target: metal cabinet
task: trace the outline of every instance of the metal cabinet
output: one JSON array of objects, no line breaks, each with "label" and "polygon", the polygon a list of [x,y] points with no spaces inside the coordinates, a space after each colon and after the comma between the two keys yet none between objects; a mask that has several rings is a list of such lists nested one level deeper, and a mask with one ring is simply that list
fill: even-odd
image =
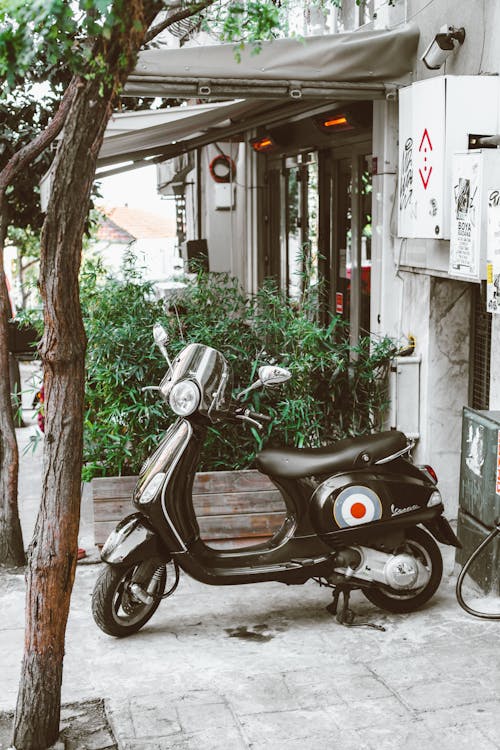
[{"label": "metal cabinet", "polygon": [[[457,550],[456,561],[463,565],[477,547],[492,530],[495,520],[500,517],[500,411],[479,411],[466,407],[463,412],[458,527],[457,533],[463,546],[462,550]],[[470,569],[470,575],[484,592],[500,594],[500,540],[497,536]]]}]

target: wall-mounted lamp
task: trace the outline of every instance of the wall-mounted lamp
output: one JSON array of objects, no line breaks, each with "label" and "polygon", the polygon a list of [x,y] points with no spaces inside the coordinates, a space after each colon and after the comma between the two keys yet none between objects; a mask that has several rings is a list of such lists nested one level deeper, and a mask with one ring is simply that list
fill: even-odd
[{"label": "wall-mounted lamp", "polygon": [[456,28],[452,26],[444,25],[427,48],[421,58],[428,69],[435,70],[439,69],[445,62],[448,56],[460,46],[463,44],[466,35],[464,27]]},{"label": "wall-mounted lamp", "polygon": [[315,116],[313,120],[315,124],[322,132],[332,135],[346,131],[358,130],[370,127],[372,120],[372,103],[358,102],[343,108],[324,113],[319,116]]},{"label": "wall-mounted lamp", "polygon": [[355,127],[351,120],[346,114],[337,113],[333,115],[324,117],[317,121],[317,123],[321,129],[333,131],[348,130],[354,129]]},{"label": "wall-mounted lamp", "polygon": [[277,145],[273,138],[269,135],[261,137],[250,140],[250,144],[255,151],[259,153],[265,153],[277,150]]}]

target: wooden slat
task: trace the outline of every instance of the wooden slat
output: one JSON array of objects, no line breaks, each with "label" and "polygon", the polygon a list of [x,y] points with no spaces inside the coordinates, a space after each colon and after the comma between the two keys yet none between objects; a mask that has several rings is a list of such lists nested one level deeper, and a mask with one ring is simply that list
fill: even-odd
[{"label": "wooden slat", "polygon": [[255,470],[243,470],[239,471],[200,472],[196,474],[193,489],[193,495],[239,492],[245,491],[276,490],[275,486],[268,477]]},{"label": "wooden slat", "polygon": [[206,516],[197,519],[200,527],[200,534],[202,539],[212,539],[237,538],[243,536],[251,537],[256,536],[272,535],[281,525],[285,517],[285,513],[270,513],[266,514],[243,514],[220,516]]},{"label": "wooden slat", "polygon": [[249,492],[236,492],[229,494],[199,495],[194,495],[193,499],[195,511],[197,516],[201,516],[237,513],[264,513],[285,511],[285,507],[280,493],[276,490],[271,491]]},{"label": "wooden slat", "polygon": [[96,522],[117,520],[138,510],[133,505],[130,499],[107,499],[103,500],[99,498],[98,500],[94,500],[94,521]]},{"label": "wooden slat", "polygon": [[[282,498],[278,491],[266,492],[235,493],[220,495],[199,495],[193,496],[194,509],[197,517],[236,514],[257,514],[275,512],[280,512],[285,510]],[[94,505],[94,517],[96,521],[101,521],[118,519],[137,510],[133,505],[130,498],[97,498]]]},{"label": "wooden slat", "polygon": [[91,485],[94,498],[104,499],[109,498],[115,499],[120,498],[131,498],[134,489],[137,481],[137,476],[132,476],[128,477],[116,477],[96,478],[92,479]]},{"label": "wooden slat", "polygon": [[[242,471],[200,472],[196,474],[193,487],[193,495],[227,493],[249,491],[277,491],[275,486],[268,477],[255,470],[240,470]],[[92,489],[94,496],[101,498],[118,498],[131,496],[137,481],[137,476],[129,476],[125,477],[101,477],[92,479]]]},{"label": "wooden slat", "polygon": [[[252,539],[257,538],[268,538],[279,529],[284,519],[284,513],[272,513],[263,515],[244,514],[229,516],[211,516],[198,519],[201,537],[204,541],[219,540],[232,540],[242,538]],[[108,536],[114,529],[119,519],[114,520],[96,521],[94,525],[95,543],[100,546],[105,542]]]}]

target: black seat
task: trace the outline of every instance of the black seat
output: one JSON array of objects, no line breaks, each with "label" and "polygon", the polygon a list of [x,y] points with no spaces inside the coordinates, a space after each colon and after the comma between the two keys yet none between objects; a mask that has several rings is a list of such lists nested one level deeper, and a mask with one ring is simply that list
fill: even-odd
[{"label": "black seat", "polygon": [[286,449],[266,449],[257,455],[256,462],[258,469],[263,473],[267,475],[292,479],[315,475],[330,474],[369,466],[382,459],[386,458],[406,449],[408,442],[406,437],[402,432],[390,430],[378,433],[343,439],[330,446],[313,449],[290,448]]}]

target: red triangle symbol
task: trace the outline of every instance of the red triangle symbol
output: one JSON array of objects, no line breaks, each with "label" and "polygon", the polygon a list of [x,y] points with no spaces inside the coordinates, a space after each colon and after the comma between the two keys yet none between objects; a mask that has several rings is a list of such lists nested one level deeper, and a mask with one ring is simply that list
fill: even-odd
[{"label": "red triangle symbol", "polygon": [[428,174],[426,178],[424,176],[421,169],[419,169],[419,173],[423,184],[424,189],[427,189],[432,171],[432,167],[431,166]]},{"label": "red triangle symbol", "polygon": [[433,149],[432,144],[430,140],[429,134],[427,128],[425,128],[424,131],[420,144],[419,149],[421,152],[425,139],[427,139],[429,147],[429,148],[432,152]]}]

